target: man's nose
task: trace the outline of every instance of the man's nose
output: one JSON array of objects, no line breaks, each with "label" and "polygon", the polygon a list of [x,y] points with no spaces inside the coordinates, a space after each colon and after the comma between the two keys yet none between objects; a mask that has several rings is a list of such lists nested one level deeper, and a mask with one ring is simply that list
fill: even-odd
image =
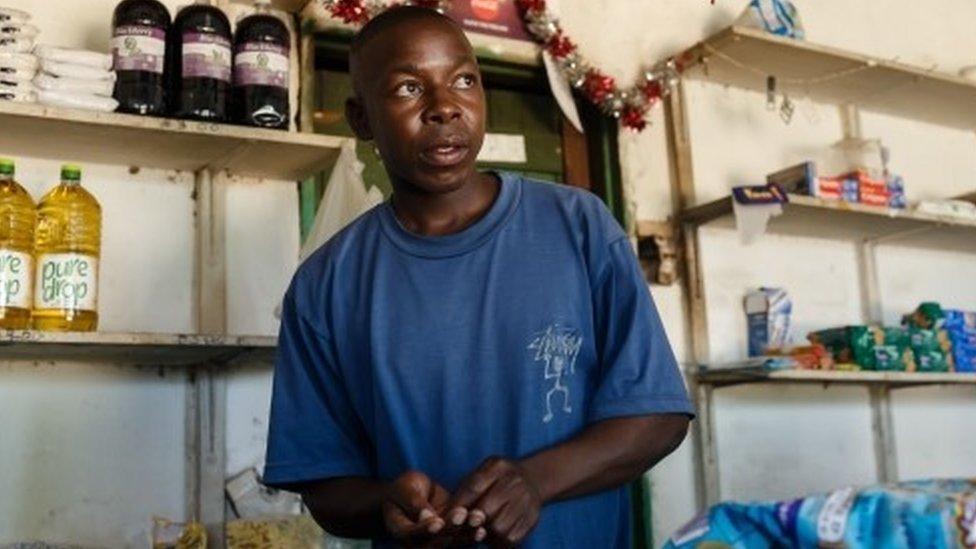
[{"label": "man's nose", "polygon": [[435,90],[430,97],[427,107],[424,113],[424,123],[445,124],[461,118],[461,109],[451,96],[450,92],[446,90]]}]

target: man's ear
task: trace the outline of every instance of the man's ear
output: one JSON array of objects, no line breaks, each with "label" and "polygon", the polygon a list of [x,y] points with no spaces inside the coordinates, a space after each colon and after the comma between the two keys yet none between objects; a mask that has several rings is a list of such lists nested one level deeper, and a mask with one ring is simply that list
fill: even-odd
[{"label": "man's ear", "polygon": [[350,97],[346,100],[345,107],[345,115],[347,121],[358,139],[365,141],[369,141],[374,138],[370,129],[367,115],[365,109],[357,97]]}]

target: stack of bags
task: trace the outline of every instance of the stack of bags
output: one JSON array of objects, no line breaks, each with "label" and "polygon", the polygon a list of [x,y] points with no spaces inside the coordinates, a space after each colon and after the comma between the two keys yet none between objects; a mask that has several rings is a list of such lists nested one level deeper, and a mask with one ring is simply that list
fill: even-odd
[{"label": "stack of bags", "polygon": [[0,100],[20,102],[36,102],[35,86],[31,83],[38,69],[38,60],[32,53],[39,30],[29,23],[31,17],[29,13],[10,8],[0,7]]},{"label": "stack of bags", "polygon": [[40,73],[34,78],[34,84],[38,90],[38,102],[51,106],[76,108],[106,112],[116,111],[118,104],[112,96],[116,75],[112,69],[112,55],[92,51],[40,45],[36,47],[35,53],[39,61]]},{"label": "stack of bags", "polygon": [[953,354],[957,372],[976,373],[976,312],[946,309],[945,314],[945,328],[952,343]]}]

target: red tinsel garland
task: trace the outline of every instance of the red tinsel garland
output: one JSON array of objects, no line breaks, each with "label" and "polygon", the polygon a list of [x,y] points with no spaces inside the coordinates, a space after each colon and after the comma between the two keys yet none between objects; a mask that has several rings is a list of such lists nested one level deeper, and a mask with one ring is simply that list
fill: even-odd
[{"label": "red tinsel garland", "polygon": [[[608,115],[618,119],[624,127],[639,131],[647,127],[646,115],[657,101],[669,94],[683,68],[677,60],[671,59],[644,70],[637,84],[627,89],[619,88],[614,79],[595,67],[580,55],[577,45],[564,32],[557,18],[547,10],[546,0],[515,0],[526,27],[547,52],[551,55],[570,84],[587,99]],[[334,17],[351,24],[362,25],[376,14],[392,5],[405,3],[444,11],[452,0],[395,0],[388,5],[379,0],[320,0],[327,11]]]}]

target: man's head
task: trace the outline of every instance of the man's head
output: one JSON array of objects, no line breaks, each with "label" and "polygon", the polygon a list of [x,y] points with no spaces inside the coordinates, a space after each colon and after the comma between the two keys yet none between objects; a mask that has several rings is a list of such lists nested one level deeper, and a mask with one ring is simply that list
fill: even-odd
[{"label": "man's head", "polygon": [[354,39],[350,55],[350,71],[355,92],[346,105],[347,118],[360,139],[374,140],[388,172],[395,183],[406,184],[420,192],[443,193],[458,189],[475,174],[475,159],[482,145],[485,129],[486,107],[480,72],[470,44],[461,29],[450,19],[432,10],[416,7],[402,6],[387,10],[370,21]]}]

